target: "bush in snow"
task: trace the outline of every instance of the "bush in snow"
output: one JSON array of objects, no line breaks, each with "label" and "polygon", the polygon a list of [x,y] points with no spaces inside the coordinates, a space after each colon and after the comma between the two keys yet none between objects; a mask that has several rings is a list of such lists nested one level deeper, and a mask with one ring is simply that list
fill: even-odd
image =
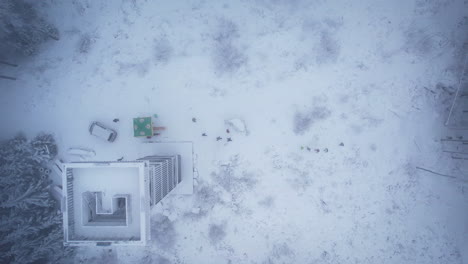
[{"label": "bush in snow", "polygon": [[173,54],[173,48],[167,38],[163,38],[156,40],[154,50],[154,56],[155,64],[165,64],[169,61]]},{"label": "bush in snow", "polygon": [[209,239],[212,244],[216,244],[223,240],[226,236],[226,226],[223,224],[217,225],[219,224],[210,224],[208,235],[209,235]]},{"label": "bush in snow", "polygon": [[22,0],[2,0],[0,3],[0,48],[4,51],[15,51],[27,55],[34,54],[38,46],[42,43],[51,38],[57,40],[59,39],[59,34],[57,28],[47,22],[37,14],[32,5]]},{"label": "bush in snow", "polygon": [[293,125],[293,132],[296,134],[301,135],[308,131],[313,124],[318,121],[321,120],[327,119],[331,115],[331,111],[327,108],[323,107],[315,107],[311,110],[306,112],[296,112],[294,116]]},{"label": "bush in snow", "polygon": [[325,30],[320,33],[320,39],[318,44],[316,48],[317,48],[317,54],[316,59],[319,64],[324,63],[331,63],[336,62],[339,56],[341,47],[340,46],[339,42],[333,37],[333,35],[326,30]]},{"label": "bush in snow", "polygon": [[234,42],[239,38],[239,35],[237,25],[230,21],[223,19],[219,21],[218,28],[217,32],[213,35],[214,42],[213,59],[217,74],[218,73],[235,73],[243,66],[247,63],[247,57],[244,51],[236,46]]},{"label": "bush in snow", "polygon": [[217,42],[231,42],[236,39],[240,37],[239,31],[237,25],[231,21],[226,19],[220,19],[217,26],[217,30],[213,36],[213,39]]},{"label": "bush in snow", "polygon": [[79,53],[84,54],[88,54],[91,49],[92,45],[95,40],[94,39],[89,33],[86,33],[82,35],[81,36],[78,43],[78,49]]},{"label": "bush in snow", "polygon": [[246,64],[247,58],[245,54],[239,49],[235,47],[232,43],[226,42],[220,42],[216,43],[214,53],[214,63],[218,73],[230,73],[238,71],[242,66]]},{"label": "bush in snow", "polygon": [[159,255],[155,255],[154,253],[149,252],[143,259],[138,262],[141,264],[171,264],[172,262],[168,259],[164,257]]},{"label": "bush in snow", "polygon": [[165,250],[169,250],[173,248],[176,242],[177,234],[173,224],[168,217],[161,214],[159,214],[152,218],[151,231],[152,240],[156,243],[158,247]]},{"label": "bush in snow", "polygon": [[58,262],[70,254],[72,250],[63,248],[62,218],[57,209],[58,205],[47,190],[49,185],[48,170],[43,165],[54,158],[57,153],[57,148],[51,135],[40,135],[31,141],[22,136],[19,136],[0,144],[0,263],[51,263]]}]

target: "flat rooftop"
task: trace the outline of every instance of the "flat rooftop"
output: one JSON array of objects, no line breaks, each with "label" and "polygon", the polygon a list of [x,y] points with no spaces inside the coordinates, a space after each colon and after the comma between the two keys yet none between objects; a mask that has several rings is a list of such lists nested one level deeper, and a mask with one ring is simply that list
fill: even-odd
[{"label": "flat rooftop", "polygon": [[[73,169],[74,178],[75,180],[73,186],[74,190],[73,192],[75,204],[74,208],[75,228],[75,236],[83,236],[91,239],[110,238],[118,240],[123,240],[133,238],[140,239],[140,207],[139,200],[140,192],[138,184],[138,168],[119,168],[112,167],[108,168],[77,168]],[[89,191],[94,192],[102,192],[105,196],[102,198],[109,201],[102,201],[108,204],[114,195],[125,194],[130,194],[130,214],[132,220],[128,226],[85,226],[82,222],[83,201],[82,194]]]},{"label": "flat rooftop", "polygon": [[[149,223],[148,219],[149,215],[149,205],[147,192],[145,182],[144,162],[126,163],[105,162],[99,163],[93,163],[69,163],[65,164],[66,171],[64,179],[64,186],[68,186],[64,191],[64,196],[67,197],[67,209],[64,213],[64,219],[67,218],[68,222],[65,227],[65,241],[83,243],[95,242],[138,241],[144,242],[146,239],[146,230]],[[113,197],[121,195],[129,195],[128,208],[128,216],[130,220],[127,225],[121,226],[109,226],[103,225],[93,226],[87,225],[83,219],[87,217],[87,213],[88,205],[83,198],[84,193],[102,193],[102,205],[105,209],[109,209],[112,202]]]}]

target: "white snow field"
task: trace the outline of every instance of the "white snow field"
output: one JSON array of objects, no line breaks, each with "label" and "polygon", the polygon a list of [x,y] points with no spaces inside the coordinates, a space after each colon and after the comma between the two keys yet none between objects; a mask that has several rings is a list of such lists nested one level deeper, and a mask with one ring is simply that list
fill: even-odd
[{"label": "white snow field", "polygon": [[[73,162],[66,149],[77,147],[93,149],[96,153],[92,160],[114,160],[136,156],[145,139],[133,138],[132,117],[157,115],[156,124],[167,128],[152,140],[193,142],[195,179],[192,195],[172,194],[151,210],[151,240],[148,247],[79,247],[75,263],[422,263],[468,263],[468,169],[442,151],[441,138],[463,134],[443,127],[460,78],[467,48],[467,2],[462,0],[411,0],[313,1],[291,0],[187,1],[126,1],[83,0],[63,1],[49,0],[35,3],[60,30],[61,40],[46,43],[39,54],[29,60],[15,62],[21,66],[7,73],[18,77],[17,81],[1,80],[0,114],[1,138],[11,137],[20,130],[32,136],[43,130],[55,134],[63,158]],[[98,121],[119,132],[115,143],[108,143],[88,134],[91,121]],[[453,177],[442,176],[421,169],[425,169]]]}]

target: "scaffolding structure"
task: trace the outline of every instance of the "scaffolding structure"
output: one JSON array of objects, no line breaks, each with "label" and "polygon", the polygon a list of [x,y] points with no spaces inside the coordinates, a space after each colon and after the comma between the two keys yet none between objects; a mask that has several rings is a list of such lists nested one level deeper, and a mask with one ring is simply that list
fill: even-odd
[{"label": "scaffolding structure", "polygon": [[176,155],[172,156],[148,156],[138,160],[145,160],[149,161],[149,168],[150,190],[150,198],[151,206],[155,205],[158,203],[171,191],[181,182],[180,155]]}]

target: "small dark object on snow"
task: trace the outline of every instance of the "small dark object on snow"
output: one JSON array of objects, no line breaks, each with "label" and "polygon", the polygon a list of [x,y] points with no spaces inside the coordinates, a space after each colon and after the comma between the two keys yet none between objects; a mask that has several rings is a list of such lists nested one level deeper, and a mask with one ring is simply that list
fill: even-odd
[{"label": "small dark object on snow", "polygon": [[451,136],[447,136],[447,139],[452,140],[453,138]]},{"label": "small dark object on snow", "polygon": [[117,161],[121,161],[125,158],[124,157],[120,157],[122,158],[117,159]]},{"label": "small dark object on snow", "polygon": [[226,133],[230,133],[230,130],[228,129],[226,129]]},{"label": "small dark object on snow", "polygon": [[324,148],[323,150],[326,154],[328,152],[328,148]]},{"label": "small dark object on snow", "polygon": [[120,119],[116,118],[114,119],[113,120],[114,124],[115,123],[119,122],[119,120]]},{"label": "small dark object on snow", "polygon": [[306,148],[310,153],[311,149],[310,147],[306,147]]},{"label": "small dark object on snow", "polygon": [[227,138],[227,142],[232,142],[232,140],[229,136],[229,138]]},{"label": "small dark object on snow", "polygon": [[344,146],[344,143],[342,142],[338,145],[340,146]]},{"label": "small dark object on snow", "polygon": [[318,149],[314,149],[315,152],[318,153],[321,151]]},{"label": "small dark object on snow", "polygon": [[206,137],[208,135],[205,133],[203,133],[202,136]]},{"label": "small dark object on snow", "polygon": [[459,136],[458,139],[462,140],[463,138],[463,136]]},{"label": "small dark object on snow", "polygon": [[219,141],[223,138],[219,136],[215,139],[218,141]]},{"label": "small dark object on snow", "polygon": [[195,122],[198,120],[196,118],[192,118],[192,122],[196,123]]}]

